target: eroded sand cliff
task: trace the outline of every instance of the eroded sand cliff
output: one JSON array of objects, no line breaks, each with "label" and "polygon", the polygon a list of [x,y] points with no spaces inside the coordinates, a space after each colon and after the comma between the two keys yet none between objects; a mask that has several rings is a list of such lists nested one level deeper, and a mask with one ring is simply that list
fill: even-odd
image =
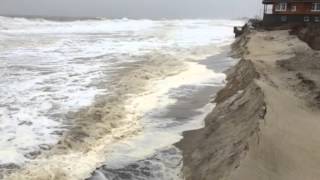
[{"label": "eroded sand cliff", "polygon": [[295,36],[291,36],[288,31],[252,31],[241,36],[234,44],[234,53],[243,59],[235,67],[228,72],[228,83],[224,89],[218,93],[215,101],[217,105],[213,111],[205,120],[206,127],[202,129],[184,133],[184,139],[177,145],[184,151],[184,172],[187,180],[216,180],[220,179],[241,180],[299,180],[304,179],[315,180],[320,178],[320,113],[319,109],[320,99],[320,52],[311,49],[306,43],[301,41]]}]

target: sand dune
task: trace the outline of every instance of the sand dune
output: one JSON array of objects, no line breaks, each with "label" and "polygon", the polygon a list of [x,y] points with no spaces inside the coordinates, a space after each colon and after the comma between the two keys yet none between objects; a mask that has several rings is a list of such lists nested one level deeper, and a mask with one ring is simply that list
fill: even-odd
[{"label": "sand dune", "polygon": [[[185,139],[178,145],[184,150],[185,166],[184,170],[187,179],[199,180],[203,179],[256,180],[317,180],[320,176],[320,113],[319,109],[320,85],[320,59],[319,52],[313,50],[295,36],[290,36],[288,31],[281,31],[259,32],[254,31],[244,35],[234,44],[234,52],[247,62],[238,64],[229,74],[229,82],[226,88],[219,93],[217,99],[217,108],[206,118],[206,128],[199,130],[185,133]],[[251,91],[255,84],[263,94],[262,100],[265,105],[265,114],[259,118],[257,108],[262,104],[256,98],[262,98]],[[249,82],[243,83],[248,80],[248,76],[244,76],[253,69],[258,73],[258,77],[249,76]],[[235,106],[240,101],[236,99],[246,99],[245,103]],[[245,131],[252,131],[250,135],[243,136]],[[251,62],[253,67],[243,66]],[[243,119],[248,113],[252,115]],[[236,84],[247,84],[242,87]],[[239,73],[240,68],[246,69]],[[245,93],[238,95],[240,91]],[[248,112],[248,107],[252,108]],[[252,124],[257,124],[257,128]],[[247,96],[250,91],[251,95]]]},{"label": "sand dune", "polygon": [[[313,103],[311,99],[305,97],[312,95],[313,89],[306,89],[302,86],[306,86],[299,77],[299,73],[306,74],[302,76],[314,75],[319,74],[320,69],[316,68],[312,68],[312,63],[319,66],[320,62],[319,56],[305,44],[294,37],[288,35],[286,31],[256,33],[252,35],[248,45],[249,55],[244,57],[253,61],[258,70],[264,76],[256,82],[262,89],[264,93],[268,111],[265,118],[265,123],[260,125],[261,129],[259,137],[259,144],[257,144],[257,137],[253,137],[250,141],[249,150],[245,159],[241,162],[240,167],[232,175],[230,179],[261,180],[269,179],[276,180],[300,180],[302,179],[315,180],[319,179],[320,175],[319,169],[320,165],[320,113],[316,107],[316,99]],[[304,63],[295,63],[297,60],[297,54],[303,53],[311,59],[298,59]],[[308,80],[315,83],[315,89],[319,89],[320,75],[316,79]],[[291,66],[290,71],[283,67]],[[276,64],[282,64],[281,68]],[[310,57],[313,53],[315,55]]]}]

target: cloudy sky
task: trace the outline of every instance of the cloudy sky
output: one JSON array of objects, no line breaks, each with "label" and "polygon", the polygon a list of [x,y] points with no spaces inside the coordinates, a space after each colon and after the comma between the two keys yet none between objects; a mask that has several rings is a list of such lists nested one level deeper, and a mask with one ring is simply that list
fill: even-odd
[{"label": "cloudy sky", "polygon": [[226,18],[249,17],[261,13],[261,0],[0,0],[0,15],[29,15],[52,16],[90,17],[98,17],[119,18],[123,17],[134,18]]}]

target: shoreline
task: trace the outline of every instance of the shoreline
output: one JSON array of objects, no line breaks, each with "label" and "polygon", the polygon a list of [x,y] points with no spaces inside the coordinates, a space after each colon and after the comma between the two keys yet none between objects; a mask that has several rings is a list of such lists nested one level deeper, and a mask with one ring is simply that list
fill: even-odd
[{"label": "shoreline", "polygon": [[206,124],[204,128],[184,133],[184,139],[178,143],[177,147],[183,151],[184,161],[184,175],[187,180],[210,180],[214,179],[243,180],[269,179],[278,180],[306,179],[315,180],[319,175],[316,164],[320,164],[319,149],[319,136],[320,122],[318,122],[320,115],[319,107],[320,95],[320,81],[319,77],[320,71],[319,53],[309,47],[295,36],[291,36],[288,31],[254,31],[246,32],[234,42],[232,51],[234,55],[242,59],[239,63],[229,70],[226,87],[219,92],[215,100],[217,106],[205,119]]},{"label": "shoreline", "polygon": [[[92,180],[106,177],[107,179],[112,178],[133,177],[146,178],[155,178],[164,172],[168,172],[162,175],[164,179],[176,179],[175,174],[180,178],[181,162],[181,153],[174,145],[180,138],[183,130],[188,129],[200,128],[202,124],[199,120],[204,118],[213,108],[214,106],[209,98],[212,98],[212,92],[216,93],[225,85],[222,83],[211,83],[209,82],[202,85],[186,85],[176,89],[172,89],[169,93],[170,98],[175,99],[175,103],[170,105],[165,108],[164,112],[157,112],[148,118],[147,122],[142,122],[142,124],[153,124],[157,125],[159,121],[169,122],[163,127],[158,129],[155,127],[151,128],[154,131],[150,132],[150,127],[144,127],[149,130],[143,133],[143,136],[152,136],[157,135],[163,138],[169,135],[171,143],[166,146],[156,148],[156,151],[140,159],[136,159],[136,161],[128,161],[128,164],[124,164],[120,163],[120,166],[115,166],[107,163],[96,169],[88,180]],[[229,57],[230,50],[228,49],[216,55],[211,56],[202,60],[197,61],[198,65],[203,65],[210,70],[216,73],[222,73],[237,62],[234,58]],[[141,147],[141,141],[147,141],[142,137],[134,137],[128,140],[132,147],[135,143],[139,145],[138,149],[142,152],[149,150],[149,146]],[[127,155],[130,160],[130,149],[127,149]],[[156,139],[149,143],[151,144],[160,141]],[[122,150],[115,148],[116,152]],[[160,165],[162,168],[158,169],[156,168]],[[161,131],[169,131],[165,133]]]},{"label": "shoreline", "polygon": [[[155,83],[148,83],[143,81],[152,81],[156,82],[158,81],[169,82],[173,85],[180,87],[181,89],[186,88],[196,89],[200,92],[192,95],[193,99],[196,103],[188,106],[186,102],[179,104],[179,102],[169,105],[167,114],[163,117],[158,117],[161,119],[172,118],[181,115],[180,108],[191,109],[192,112],[187,110],[179,120],[184,119],[190,115],[196,116],[195,119],[202,119],[212,108],[210,104],[210,109],[206,108],[206,105],[202,110],[202,105],[210,103],[207,96],[212,95],[212,90],[217,91],[223,86],[222,80],[226,76],[220,72],[213,71],[212,67],[219,68],[224,70],[234,64],[231,59],[225,61],[213,62],[209,59],[214,58],[212,59],[224,57],[227,58],[227,52],[222,51],[217,54],[203,60],[188,61],[184,62],[185,65],[194,66],[193,68],[180,72],[175,72],[181,69],[174,68],[176,64],[171,62],[159,62],[159,66],[151,66],[157,69],[157,71],[153,70],[149,64],[145,64],[137,69],[128,72],[131,72],[122,78],[119,85],[121,85],[134,79],[129,85],[139,81],[135,80],[141,78],[139,82],[139,86],[134,86],[136,90],[135,94],[139,94],[139,99],[145,98],[153,95],[148,92],[140,94],[140,92],[144,87],[144,82],[149,86]],[[57,146],[39,156],[40,158],[35,162],[10,173],[5,177],[9,179],[18,179],[22,177],[26,179],[32,179],[36,178],[40,179],[44,179],[50,176],[50,172],[41,171],[46,168],[51,168],[50,171],[55,174],[55,179],[79,179],[82,177],[89,177],[90,173],[95,170],[90,168],[94,166],[86,162],[87,156],[90,155],[96,158],[92,163],[98,162],[98,167],[103,166],[104,160],[103,162],[96,159],[101,159],[105,153],[101,152],[104,147],[99,147],[98,152],[95,148],[93,153],[90,148],[94,148],[96,146],[85,146],[81,144],[77,144],[77,140],[82,138],[76,133],[86,133],[75,130],[76,134],[72,134],[72,130],[67,133],[69,134],[64,134],[63,138]],[[100,103],[99,106],[92,109],[91,106],[82,110],[77,115],[81,120],[88,117],[94,121],[101,119],[103,119],[104,114],[97,114],[101,116],[95,117],[97,116],[96,112],[99,112],[109,104]],[[174,70],[169,71],[167,78],[161,77],[153,76],[154,72],[155,74],[162,69],[162,66],[169,66]],[[73,166],[78,167],[82,164],[86,164],[86,169],[76,170],[70,174],[66,172]],[[186,123],[186,129],[192,129],[199,124],[195,122],[178,122],[181,123]],[[66,163],[69,158],[73,158],[73,163],[68,166],[61,167],[57,164]],[[149,77],[137,72],[144,71],[148,68]],[[123,96],[127,94],[128,89],[125,89],[119,93]],[[125,139],[125,136],[117,136],[115,141]],[[174,99],[180,101],[186,100],[177,95]],[[174,136],[175,142],[170,143],[172,144],[180,139],[180,135],[176,134],[177,137]],[[86,121],[86,127],[91,128],[90,121]],[[133,138],[130,134],[126,134],[127,138]],[[138,130],[139,132],[133,135],[139,134],[143,130]],[[78,175],[77,172],[81,172],[86,173]],[[104,102],[106,100],[99,98],[100,101]],[[88,143],[82,140],[82,144]],[[186,121],[193,121],[191,118]],[[135,75],[133,77],[129,76],[131,74]],[[191,78],[184,78],[185,74],[186,76]],[[203,78],[203,82],[198,80]],[[171,96],[170,91],[167,96]],[[178,131],[179,127],[173,131]],[[181,83],[183,87],[178,86]],[[80,155],[83,157],[79,160]],[[104,138],[98,142],[100,142],[106,138]],[[209,77],[214,79],[209,80]],[[221,79],[221,82],[216,80]],[[211,84],[211,81],[216,82]],[[207,67],[211,65],[211,68]],[[184,65],[183,68],[187,68]],[[201,83],[205,83],[202,86]],[[175,91],[175,88],[171,89]],[[198,101],[206,101],[204,102],[200,102]],[[120,113],[118,110],[116,113]],[[84,113],[87,116],[83,116]],[[92,124],[93,127],[96,124]],[[106,147],[108,145],[104,143]],[[93,154],[97,152],[97,155]],[[78,122],[83,124],[81,121]],[[43,165],[45,163],[48,165]],[[132,97],[130,96],[126,98]],[[182,130],[178,132],[184,131]]]},{"label": "shoreline", "polygon": [[[33,19],[0,17],[3,23],[1,40],[8,42],[3,47],[1,53],[4,57],[5,64],[0,67],[5,69],[6,75],[1,83],[4,94],[1,98],[3,106],[0,111],[4,113],[5,126],[2,143],[4,147],[11,147],[10,151],[2,150],[1,162],[6,164],[0,167],[0,179],[85,179],[98,167],[106,163],[116,166],[120,163],[143,158],[157,149],[174,143],[180,140],[182,131],[202,127],[202,118],[213,108],[199,108],[203,102],[208,103],[209,94],[215,90],[215,86],[222,86],[225,82],[225,74],[211,71],[198,61],[218,53],[233,41],[232,26],[242,24],[242,21],[224,20],[140,21],[125,20],[57,22]],[[42,117],[59,123],[49,126],[43,121]],[[193,96],[198,87],[211,87]],[[125,141],[140,135],[143,137],[135,141]],[[182,99],[183,103],[172,106],[175,102]],[[185,100],[191,96],[195,98],[193,102]],[[150,127],[145,135],[141,132]],[[29,85],[21,91],[20,86]],[[166,112],[168,106],[173,111]],[[118,148],[112,149],[112,144]],[[180,109],[189,108],[188,111]],[[26,138],[30,134],[34,135]]]}]

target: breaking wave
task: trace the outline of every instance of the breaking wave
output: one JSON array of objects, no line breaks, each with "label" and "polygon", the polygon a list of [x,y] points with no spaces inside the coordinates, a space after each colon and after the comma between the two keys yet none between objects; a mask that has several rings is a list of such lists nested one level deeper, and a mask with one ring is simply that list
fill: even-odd
[{"label": "breaking wave", "polygon": [[[100,19],[58,22],[41,19],[33,19],[0,17],[0,68],[2,75],[0,79],[0,173],[7,179],[32,179],[43,180],[52,179],[67,180],[88,178],[96,168],[105,164],[108,154],[112,155],[114,145],[124,140],[143,135],[148,127],[147,123],[154,123],[148,114],[167,107],[176,101],[169,96],[170,90],[187,85],[198,85],[211,82],[221,85],[224,80],[224,74],[214,72],[197,61],[219,53],[223,47],[232,41],[232,26],[242,22],[223,20],[165,20],[161,21],[141,20],[112,20]],[[170,133],[174,134],[170,140],[161,142],[156,146],[150,146],[150,151],[142,153],[139,158],[150,156],[156,149],[175,143],[181,129]],[[106,168],[110,175],[117,177],[117,173],[110,169]],[[171,150],[160,153],[166,157],[170,155]]]}]

